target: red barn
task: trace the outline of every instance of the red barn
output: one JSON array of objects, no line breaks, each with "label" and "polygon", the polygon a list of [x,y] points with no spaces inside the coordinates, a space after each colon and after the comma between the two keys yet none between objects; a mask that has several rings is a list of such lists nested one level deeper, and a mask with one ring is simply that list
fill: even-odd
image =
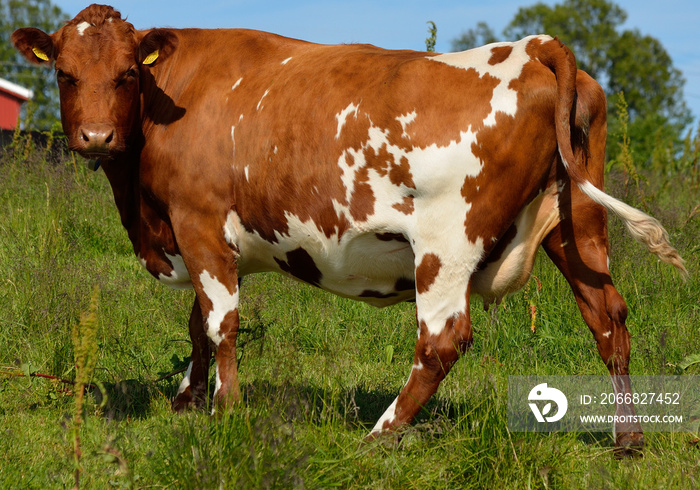
[{"label": "red barn", "polygon": [[33,97],[32,91],[15,84],[4,79],[0,78],[0,129],[14,129],[17,125],[21,104]]}]

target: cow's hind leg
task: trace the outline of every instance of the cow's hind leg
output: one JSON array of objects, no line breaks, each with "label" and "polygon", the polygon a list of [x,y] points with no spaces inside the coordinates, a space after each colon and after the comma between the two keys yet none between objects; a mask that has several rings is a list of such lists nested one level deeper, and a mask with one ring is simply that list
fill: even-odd
[{"label": "cow's hind leg", "polygon": [[191,359],[187,370],[178,390],[177,394],[172,403],[173,411],[180,412],[192,407],[202,408],[206,405],[209,367],[212,353],[209,341],[204,325],[199,301],[195,298],[189,321],[189,332],[192,345]]},{"label": "cow's hind leg", "polygon": [[[566,191],[562,196],[563,210],[570,209],[573,220],[566,216],[542,243],[548,255],[566,278],[572,289],[582,315],[594,336],[600,356],[610,372],[616,394],[631,394],[629,375],[630,347],[630,335],[625,324],[627,313],[626,303],[613,285],[608,268],[608,245],[605,209],[585,199],[575,187],[573,188],[573,205],[568,206],[570,194]],[[639,423],[616,423],[616,444],[622,452],[634,452],[643,446],[643,433]],[[617,403],[615,415],[634,415],[634,405],[630,403]]]},{"label": "cow's hind leg", "polygon": [[413,365],[409,378],[399,395],[380,418],[368,436],[370,440],[375,438],[384,432],[393,431],[412,422],[416,415],[432,396],[453,365],[472,343],[472,331],[469,312],[469,274],[450,274],[437,255],[425,254],[420,260],[416,270],[418,338],[415,349]]}]

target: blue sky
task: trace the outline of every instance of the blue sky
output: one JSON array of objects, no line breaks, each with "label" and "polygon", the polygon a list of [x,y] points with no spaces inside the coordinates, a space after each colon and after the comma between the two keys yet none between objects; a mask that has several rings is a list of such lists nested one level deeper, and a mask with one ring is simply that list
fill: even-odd
[{"label": "blue sky", "polygon": [[[391,0],[387,1],[373,0],[338,1],[328,0],[218,0],[208,1],[150,0],[112,0],[111,4],[137,28],[160,27],[237,27],[258,29],[319,43],[368,43],[387,48],[425,49],[424,41],[427,35],[427,21],[433,20],[438,26],[437,51],[450,51],[450,41],[480,21],[486,21],[498,35],[520,7],[533,5],[538,0],[449,0],[439,1]],[[697,119],[700,115],[700,2],[696,0],[618,0],[614,2],[627,12],[629,18],[623,28],[635,28],[660,40],[686,79],[685,98]],[[73,17],[90,1],[54,0],[56,5]],[[544,0],[548,4],[555,4],[550,0]]]}]

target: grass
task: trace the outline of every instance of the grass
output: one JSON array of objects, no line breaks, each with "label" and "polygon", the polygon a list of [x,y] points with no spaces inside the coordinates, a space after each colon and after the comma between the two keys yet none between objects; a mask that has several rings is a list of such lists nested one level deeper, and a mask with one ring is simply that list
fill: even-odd
[{"label": "grass", "polygon": [[[246,278],[242,290],[241,383],[244,402],[219,422],[205,413],[172,414],[169,405],[182,375],[159,379],[182,366],[190,347],[186,325],[193,298],[192,291],[173,291],[153,280],[139,264],[120,225],[107,180],[66,159],[49,164],[39,151],[17,157],[7,152],[0,157],[0,417],[0,488],[54,488],[74,485],[73,429],[76,397],[73,384],[17,374],[43,373],[70,380],[76,379],[71,331],[89,309],[91,295],[97,287],[96,318],[98,357],[92,381],[102,383],[107,396],[94,387],[86,396],[80,438],[82,451],[80,484],[86,488],[329,488],[697,488],[700,484],[700,450],[697,434],[647,433],[644,458],[618,461],[613,456],[611,434],[520,434],[507,431],[507,376],[514,374],[602,374],[607,373],[564,279],[542,254],[535,267],[536,279],[498,308],[495,322],[476,299],[472,304],[475,345],[458,363],[397,447],[362,443],[362,438],[403,386],[411,367],[415,335],[415,312],[410,303],[380,311],[271,274]],[[629,304],[633,354],[632,374],[672,373],[689,356],[700,353],[698,283],[700,216],[691,214],[698,203],[699,189],[678,176],[642,185],[649,211],[665,223],[692,273],[687,284],[625,235],[620,223],[611,218],[612,270],[616,285]],[[614,195],[626,195],[619,178],[610,179]],[[691,364],[684,373],[700,374],[700,364]],[[535,332],[530,331],[532,304],[536,309]]]}]

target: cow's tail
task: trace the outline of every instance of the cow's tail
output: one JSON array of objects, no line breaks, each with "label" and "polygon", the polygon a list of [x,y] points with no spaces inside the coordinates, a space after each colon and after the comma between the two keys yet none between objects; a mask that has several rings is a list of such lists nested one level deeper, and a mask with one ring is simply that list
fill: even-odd
[{"label": "cow's tail", "polygon": [[556,39],[541,46],[540,61],[554,72],[556,77],[558,94],[555,105],[555,126],[560,156],[570,178],[584,194],[616,215],[622,220],[632,237],[646,246],[650,252],[658,256],[661,260],[675,266],[686,278],[688,273],[678,252],[670,243],[668,233],[658,220],[635,208],[607,194],[592,184],[585,175],[582,161],[576,160],[571,141],[571,129],[575,121],[576,91],[576,78],[577,68],[574,55],[565,45]]}]

